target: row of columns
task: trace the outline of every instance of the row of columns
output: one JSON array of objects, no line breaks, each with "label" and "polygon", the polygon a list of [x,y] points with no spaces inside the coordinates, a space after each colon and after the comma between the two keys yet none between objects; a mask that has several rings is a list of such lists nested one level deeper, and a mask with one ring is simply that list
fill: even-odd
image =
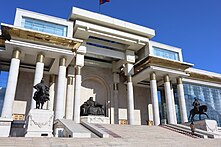
[{"label": "row of columns", "polygon": [[[49,110],[53,110],[54,106],[54,96],[55,98],[55,119],[61,119],[65,117],[67,119],[74,119],[75,123],[80,123],[80,100],[81,78],[81,69],[83,66],[84,59],[84,55],[82,52],[80,55],[80,61],[76,62],[76,76],[75,73],[74,67],[70,67],[73,69],[68,73],[67,92],[66,106],[64,109],[65,103],[64,105],[65,99],[66,77],[66,57],[61,57],[59,62],[59,66],[57,80],[57,90],[55,87],[55,82],[56,78],[54,74],[50,76],[50,87],[49,85],[50,100],[47,105]],[[13,104],[16,90],[19,71],[21,50],[15,49],[12,54],[12,57],[9,72],[6,91],[5,96],[1,117],[8,118],[12,118]],[[36,65],[34,80],[34,85],[40,82],[43,77],[44,67],[44,60],[45,56],[42,54],[37,54]],[[36,108],[36,103],[31,97],[31,109]],[[33,87],[32,98],[36,90]],[[55,88],[56,90],[56,98],[55,95]],[[74,115],[73,112],[73,107],[74,109]]]},{"label": "row of columns", "polygon": [[[175,109],[175,105],[173,93],[173,90],[171,86],[170,80],[168,75],[167,74],[164,78],[164,89],[165,93],[166,105],[167,119],[169,124],[176,124],[177,122]],[[157,89],[156,75],[155,73],[151,73],[150,76],[150,80],[151,96],[153,111],[154,126],[155,125],[159,125],[160,123],[159,107]],[[177,81],[177,87],[179,103],[180,107],[181,121],[182,123],[187,122],[188,122],[186,109],[186,105],[185,100],[183,87],[182,82],[182,78],[178,78]]]},{"label": "row of columns", "polygon": [[[168,124],[176,124],[177,122],[175,109],[175,105],[173,91],[170,80],[168,75],[167,74],[164,78],[164,87],[166,103]],[[151,97],[152,105],[154,125],[156,125],[156,126],[160,124],[160,120],[159,105],[158,99],[157,84],[156,75],[154,72],[150,74],[150,81]],[[134,101],[133,86],[132,79],[131,75],[127,75],[127,112],[128,124],[132,125],[135,124],[134,111]],[[182,123],[187,122],[188,122],[186,108],[184,93],[182,82],[182,78],[178,78],[177,81],[177,88],[179,103],[180,107],[181,121]],[[118,80],[116,80],[116,73],[113,73],[114,79],[113,78],[114,83],[113,87],[114,107],[114,117],[115,123],[119,124],[118,123]]]},{"label": "row of columns", "polygon": [[[81,69],[83,66],[82,62],[85,58],[82,58],[83,54],[79,54],[76,58],[76,75],[68,76],[66,108],[64,110],[64,97],[65,93],[66,65],[66,59],[63,57],[60,58],[58,76],[57,84],[57,88],[55,108],[55,119],[63,119],[66,113],[66,119],[74,119],[75,123],[80,123],[80,103],[81,83],[82,79],[81,74]],[[20,60],[20,56],[21,52],[17,49],[13,51],[9,73],[7,87],[1,116],[4,117],[11,118],[12,114],[13,103],[15,95],[16,88],[19,70]],[[167,113],[168,123],[172,124],[176,124],[176,118],[174,104],[174,99],[172,95],[170,81],[168,74],[164,78],[164,86],[165,94],[167,109]],[[151,95],[153,110],[154,125],[159,125],[160,123],[159,108],[157,91],[157,87],[156,74],[151,72],[150,77],[150,81]],[[134,113],[134,96],[133,91],[132,74],[126,73],[127,79],[127,108],[128,124],[135,124]],[[186,108],[183,87],[181,78],[177,78],[177,84],[178,96],[180,105],[181,121],[186,123],[187,119]],[[43,76],[44,66],[44,58],[45,58],[43,54],[39,54],[37,57],[36,67],[34,81],[34,85],[40,82]],[[50,93],[52,99],[48,104],[48,109],[53,111],[53,100],[55,85],[55,76],[52,76],[50,86]],[[119,80],[114,80],[114,96],[115,110],[118,110],[118,86]],[[35,102],[33,99],[31,103],[31,108],[35,108]],[[116,116],[118,115],[118,111],[114,111]],[[77,58],[81,59],[81,64],[79,62]],[[33,96],[35,91],[33,88]],[[74,108],[74,114],[72,113]]]}]

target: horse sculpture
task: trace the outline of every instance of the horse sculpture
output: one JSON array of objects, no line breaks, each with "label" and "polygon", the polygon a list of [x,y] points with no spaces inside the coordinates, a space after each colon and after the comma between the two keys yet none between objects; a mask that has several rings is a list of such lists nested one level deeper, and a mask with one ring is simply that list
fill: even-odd
[{"label": "horse sculpture", "polygon": [[199,110],[198,110],[194,108],[190,110],[190,114],[188,120],[189,120],[191,116],[191,122],[195,121],[194,120],[194,116],[197,114],[199,114],[199,118],[201,121],[201,114],[203,114],[207,116],[207,118],[209,118],[207,114],[204,112],[207,112],[207,106],[205,105],[201,105],[200,107],[199,105]]},{"label": "horse sculpture", "polygon": [[45,86],[44,82],[42,78],[41,82],[34,86],[34,87],[37,91],[34,93],[34,97],[33,98],[36,102],[36,109],[43,109],[43,106],[45,102],[49,100],[49,88],[46,84]]}]

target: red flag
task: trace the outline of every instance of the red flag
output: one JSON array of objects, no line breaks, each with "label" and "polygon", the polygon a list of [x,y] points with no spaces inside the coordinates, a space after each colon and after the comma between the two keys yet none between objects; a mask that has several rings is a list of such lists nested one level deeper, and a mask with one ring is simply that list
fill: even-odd
[{"label": "red flag", "polygon": [[110,0],[100,0],[100,5],[106,3],[106,2],[110,2]]}]

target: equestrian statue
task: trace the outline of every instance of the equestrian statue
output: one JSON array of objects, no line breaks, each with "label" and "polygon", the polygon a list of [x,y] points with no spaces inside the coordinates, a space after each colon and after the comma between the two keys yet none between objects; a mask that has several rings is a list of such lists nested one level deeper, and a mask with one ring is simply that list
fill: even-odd
[{"label": "equestrian statue", "polygon": [[197,114],[199,114],[199,120],[201,120],[201,114],[203,114],[207,116],[207,118],[209,118],[207,114],[206,115],[207,110],[207,106],[205,105],[200,105],[200,104],[197,98],[194,98],[194,101],[192,105],[194,108],[190,110],[190,114],[188,120],[189,120],[191,116],[191,122],[195,121],[194,120],[194,116]]},{"label": "equestrian statue", "polygon": [[34,97],[33,98],[36,102],[36,109],[43,109],[43,106],[45,102],[49,100],[49,88],[45,83],[44,85],[44,80],[42,79],[40,83],[37,84],[33,87],[37,90],[34,94]]}]

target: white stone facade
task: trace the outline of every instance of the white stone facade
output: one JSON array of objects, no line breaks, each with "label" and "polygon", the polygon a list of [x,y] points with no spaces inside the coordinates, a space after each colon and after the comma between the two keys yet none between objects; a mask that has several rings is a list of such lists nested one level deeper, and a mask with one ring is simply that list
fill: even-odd
[{"label": "white stone facade", "polygon": [[[166,118],[168,123],[175,124],[177,120],[173,90],[174,86],[177,86],[179,103],[181,106],[181,119],[182,123],[187,122],[187,113],[183,88],[182,81],[191,81],[211,84],[215,87],[220,87],[221,77],[219,74],[213,74],[212,78],[209,76],[213,73],[205,73],[190,68],[193,64],[183,62],[182,49],[151,41],[155,34],[155,30],[151,29],[96,13],[91,12],[74,7],[68,21],[20,9],[17,10],[14,26],[5,24],[1,27],[6,29],[13,38],[9,41],[5,41],[5,50],[0,53],[0,62],[3,66],[3,70],[9,71],[11,77],[16,78],[17,82],[6,88],[9,92],[5,96],[6,100],[3,106],[4,110],[1,117],[11,118],[12,114],[6,114],[5,108],[12,112],[12,105],[14,100],[26,101],[27,105],[25,115],[27,116],[29,112],[34,106],[32,101],[33,91],[33,86],[43,77],[46,83],[50,88],[50,100],[43,108],[55,112],[55,119],[71,119],[78,123],[80,122],[80,106],[90,97],[105,107],[105,114],[111,124],[145,125],[150,124],[159,125]],[[41,20],[54,24],[67,26],[67,36],[59,36],[56,34],[25,28],[21,26],[23,16]],[[14,60],[20,61],[14,69]],[[164,103],[167,109],[160,109]],[[13,52],[19,50],[19,56]],[[13,73],[14,70],[18,70],[14,77]],[[199,77],[204,74],[204,78]],[[162,115],[167,113],[167,117]],[[40,54],[42,59],[38,58]],[[15,89],[15,92],[9,91]],[[20,33],[19,37],[16,33]],[[12,63],[11,67],[8,63]]]}]

